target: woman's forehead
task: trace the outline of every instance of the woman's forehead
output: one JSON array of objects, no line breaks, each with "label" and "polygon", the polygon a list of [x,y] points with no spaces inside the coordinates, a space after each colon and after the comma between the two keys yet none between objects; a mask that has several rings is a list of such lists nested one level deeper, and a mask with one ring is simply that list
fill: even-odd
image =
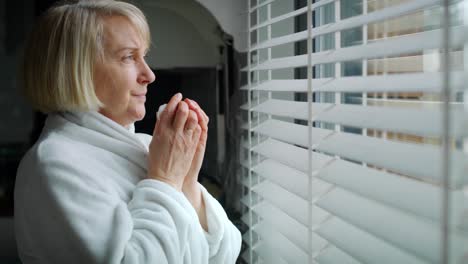
[{"label": "woman's forehead", "polygon": [[127,49],[147,50],[147,44],[141,34],[136,28],[130,21],[129,19],[123,16],[111,16],[104,19],[104,44],[104,48],[109,50],[109,49],[113,52],[118,52]]}]

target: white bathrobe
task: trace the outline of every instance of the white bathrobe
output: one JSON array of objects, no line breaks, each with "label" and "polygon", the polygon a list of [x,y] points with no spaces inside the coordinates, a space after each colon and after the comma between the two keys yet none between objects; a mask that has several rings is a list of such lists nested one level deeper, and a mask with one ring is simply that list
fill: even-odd
[{"label": "white bathrobe", "polygon": [[208,232],[204,231],[199,222],[197,214],[184,195],[165,183],[146,178],[148,146],[152,136],[134,133],[134,125],[127,129],[96,112],[68,112],[49,115],[42,133],[38,141],[23,158],[18,170],[15,191],[15,230],[20,258],[24,264],[36,263],[59,264],[130,263],[168,263],[172,264],[183,263],[201,264],[206,263],[226,264],[235,262],[240,251],[241,239],[240,233],[227,217],[222,206],[202,187],[208,222]]}]

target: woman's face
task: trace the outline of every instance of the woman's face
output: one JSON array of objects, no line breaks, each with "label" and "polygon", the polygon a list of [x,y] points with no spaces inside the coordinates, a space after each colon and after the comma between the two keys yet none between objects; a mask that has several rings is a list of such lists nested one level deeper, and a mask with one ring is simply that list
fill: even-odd
[{"label": "woman's face", "polygon": [[100,113],[125,127],[134,122],[143,119],[145,112],[145,105],[147,86],[155,80],[155,76],[145,61],[146,49],[146,45],[128,19],[122,16],[111,16],[104,19],[103,50],[103,60],[98,59],[95,65],[94,74],[94,82],[96,95],[105,106],[99,110]]}]

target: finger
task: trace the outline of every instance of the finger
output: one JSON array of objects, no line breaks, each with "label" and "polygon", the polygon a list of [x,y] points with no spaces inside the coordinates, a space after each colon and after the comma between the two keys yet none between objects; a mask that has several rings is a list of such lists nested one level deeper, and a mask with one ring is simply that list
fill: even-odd
[{"label": "finger", "polygon": [[201,125],[196,124],[195,128],[194,128],[192,136],[192,141],[196,144],[194,145],[198,145],[198,143],[200,139],[201,133],[202,135],[202,130],[200,126]]},{"label": "finger", "polygon": [[194,101],[188,98],[185,98],[184,101],[185,102],[188,104],[190,109],[193,110],[197,110],[195,109],[199,107],[195,104],[194,105]]},{"label": "finger", "polygon": [[177,93],[172,97],[160,115],[162,120],[168,121],[173,119],[177,108],[182,99],[182,95],[181,93]]},{"label": "finger", "polygon": [[205,119],[206,117],[206,122],[209,123],[209,119],[210,120],[207,114],[205,113],[204,112]]},{"label": "finger", "polygon": [[177,109],[174,120],[173,125],[176,130],[180,130],[184,129],[185,124],[187,120],[189,114],[189,110],[188,106],[184,101],[180,101],[178,104]]},{"label": "finger", "polygon": [[185,98],[184,101],[185,102],[187,103],[190,109],[195,111],[196,110],[200,108],[200,107],[195,101],[188,98]]},{"label": "finger", "polygon": [[188,132],[193,132],[193,131],[196,127],[198,124],[198,120],[197,115],[194,111],[190,110],[189,111],[189,115],[185,124],[185,126],[184,130]]},{"label": "finger", "polygon": [[209,123],[209,118],[203,110],[203,109],[200,108],[200,111],[203,119],[206,125]]},{"label": "finger", "polygon": [[198,118],[199,122],[202,126],[202,129],[206,129],[209,119],[208,117],[198,104],[193,100],[189,99],[186,98],[185,101],[188,102],[189,105],[192,110],[196,111]]},{"label": "finger", "polygon": [[199,107],[198,112],[199,120],[203,120],[198,122],[202,127],[203,130],[207,130],[208,128],[208,122],[209,120],[207,116],[204,111],[200,108]]},{"label": "finger", "polygon": [[204,116],[199,114],[200,111],[198,110],[201,110],[200,106],[193,100],[187,98],[183,100],[189,105],[190,110],[192,110],[196,112],[198,117],[198,120],[201,121],[205,119],[205,117]]},{"label": "finger", "polygon": [[205,118],[206,123],[210,122],[209,121],[209,118],[203,110],[198,104],[196,101],[191,100],[193,104],[195,104],[201,111],[203,115],[204,120]]},{"label": "finger", "polygon": [[199,144],[202,147],[203,151],[206,145],[208,134],[208,130],[206,129],[201,128],[202,130],[200,135]]},{"label": "finger", "polygon": [[198,145],[198,146],[202,148],[200,150],[204,152],[204,150],[206,143],[207,139],[208,129],[207,123],[205,118],[207,118],[206,114],[204,112],[200,107],[198,110],[199,114],[197,115],[202,116],[202,121],[199,121],[198,124],[200,125],[201,131],[200,137]]}]

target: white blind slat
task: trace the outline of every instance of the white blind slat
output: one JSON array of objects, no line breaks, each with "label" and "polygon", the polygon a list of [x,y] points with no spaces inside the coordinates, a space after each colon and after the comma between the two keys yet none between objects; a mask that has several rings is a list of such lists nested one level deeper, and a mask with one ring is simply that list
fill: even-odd
[{"label": "white blind slat", "polygon": [[337,218],[333,218],[320,227],[317,231],[318,234],[331,243],[342,250],[361,263],[402,263],[427,264],[427,262],[420,259],[391,245],[385,241],[379,239]]},{"label": "white blind slat", "polygon": [[[256,30],[262,27],[264,27],[296,16],[303,14],[307,12],[308,7],[304,7],[276,17],[261,23],[250,28],[250,31]],[[312,10],[327,4],[336,1],[334,0],[323,0],[318,2],[311,5]],[[251,48],[255,50],[255,47]]]},{"label": "white blind slat", "polygon": [[251,187],[248,179],[245,179],[241,181],[242,185],[246,187]]},{"label": "white blind slat", "polygon": [[276,230],[282,234],[286,237],[297,246],[301,248],[302,250],[307,251],[308,235],[309,229],[287,214],[281,210],[270,204],[266,202],[261,202],[253,208],[256,214],[263,218],[263,222],[267,222],[270,226],[274,226]]},{"label": "white blind slat", "polygon": [[[306,253],[285,237],[281,233],[276,231],[276,226],[270,226],[269,223],[263,223],[263,222],[255,226],[255,232],[262,236],[265,232],[269,232],[268,227],[274,231],[264,236],[265,240],[258,245],[253,251],[259,252],[263,257],[266,254],[276,257],[287,259],[290,261],[293,260],[293,261],[288,263],[302,263],[300,262],[295,262],[294,256],[287,257],[291,253],[284,254],[284,249],[279,251],[275,250],[273,255],[271,250],[272,250],[278,246],[273,244],[276,242],[272,239],[279,239],[286,240],[287,247],[292,248],[296,252],[298,252],[301,259],[303,257],[302,252]],[[327,246],[328,242],[320,236],[315,233],[312,237],[312,250],[315,255],[319,255],[321,251]],[[269,250],[271,251],[263,251],[265,250]]]},{"label": "white blind slat", "polygon": [[[441,148],[438,146],[399,142],[348,133],[341,133],[319,128],[312,128],[312,146],[317,150],[353,160],[360,161],[407,175],[417,177],[423,180],[442,184],[441,165],[439,161],[442,157]],[[294,124],[277,120],[269,120],[255,128],[254,131],[281,141],[306,147],[308,146],[308,130],[306,126]],[[466,155],[459,151],[453,151],[453,161],[456,169],[453,174],[452,184],[456,186],[462,183],[464,173],[462,165]],[[354,147],[358,144],[359,148]]]},{"label": "white blind slat", "polygon": [[[313,120],[341,124],[355,127],[376,129],[413,135],[417,135],[431,137],[438,137],[442,136],[444,130],[442,120],[443,109],[441,104],[425,107],[424,103],[421,107],[402,107],[380,106],[366,106],[342,104],[333,106],[326,111],[322,111],[315,116]],[[454,104],[450,106],[452,121],[461,120],[464,113],[461,104]],[[460,136],[466,134],[462,123],[458,122],[452,122],[450,131],[453,136]]]},{"label": "white blind slat", "polygon": [[[397,17],[420,10],[424,7],[434,6],[441,2],[438,0],[415,0],[403,4],[373,12],[366,15],[357,16],[342,20],[336,23],[328,24],[312,29],[311,36],[316,37],[326,34],[360,26],[370,23],[378,22],[383,20]],[[275,46],[303,40],[307,38],[307,31],[303,31],[286,36],[280,37],[265,41],[250,48],[253,51],[259,49],[274,47]],[[320,1],[317,3],[324,2],[326,1]],[[287,37],[291,35],[291,39]]]},{"label": "white blind slat", "polygon": [[[376,58],[388,56],[396,56],[415,53],[427,50],[440,48],[440,44],[443,37],[442,30],[433,30],[423,32],[388,38],[363,45],[358,45],[334,50],[312,53],[312,64],[315,65],[329,63]],[[272,59],[251,68],[252,71],[288,68],[303,67],[307,66],[307,55],[300,55],[295,56]],[[456,27],[451,29],[452,43],[454,47],[462,46],[464,42],[463,37],[463,27]]]},{"label": "white blind slat", "polygon": [[255,230],[260,236],[264,238],[260,244],[265,244],[271,249],[270,254],[275,255],[281,257],[289,263],[307,263],[307,253],[298,247],[284,236],[281,233],[277,232],[275,228],[271,227],[266,223],[262,222],[261,224],[256,225]]},{"label": "white blind slat", "polygon": [[251,237],[252,237],[251,232],[247,232],[243,234],[242,237],[243,241],[244,241],[250,246],[255,246],[251,244],[250,245]]},{"label": "white blind slat", "polygon": [[[336,160],[318,173],[317,177],[321,178],[340,187],[366,197],[406,211],[422,217],[425,217],[435,222],[441,222],[441,212],[442,204],[440,187],[390,173],[364,167],[360,165],[341,160]],[[464,204],[467,199],[461,191],[456,191],[451,194],[452,201],[459,201],[454,204],[453,209],[455,213],[452,216],[453,225],[464,229],[468,229],[468,225],[464,222],[462,213]]]},{"label": "white blind slat", "polygon": [[241,129],[248,130],[250,128],[249,123],[244,123],[241,125]]},{"label": "white blind slat", "polygon": [[248,207],[252,206],[250,204],[250,199],[251,195],[249,194],[241,198],[241,203]]},{"label": "white blind slat", "polygon": [[[443,180],[441,173],[442,169],[441,159],[443,154],[440,146],[427,145],[411,143],[406,143],[393,141],[346,133],[337,133],[330,136],[319,144],[316,149],[322,151],[338,155],[342,157],[363,162],[416,178],[441,184]],[[462,166],[454,163],[463,161],[465,155],[459,151],[453,151],[452,154],[453,161],[456,168],[462,168]],[[464,171],[454,171],[453,184],[460,184],[463,179]]]},{"label": "white blind slat", "polygon": [[[337,187],[317,203],[322,208],[345,221],[385,241],[387,241],[397,247],[408,252],[417,257],[435,263],[439,261],[439,250],[441,245],[439,224],[405,213],[364,198]],[[452,237],[457,237],[456,243],[453,247],[458,253],[458,259],[463,253],[463,241],[458,233],[452,233]],[[383,223],[386,228],[382,228]]]},{"label": "white blind slat", "polygon": [[[298,119],[307,120],[307,106],[308,108],[307,102],[298,102],[283,100],[274,99],[270,99],[258,105],[252,107],[247,105],[243,106],[246,108],[250,108],[250,110],[263,113],[280,116],[294,118]],[[333,104],[315,104],[311,107],[314,114],[320,113],[333,106]]]},{"label": "white blind slat", "polygon": [[241,258],[248,263],[250,262],[251,255],[251,251],[250,250],[246,250],[241,254]]},{"label": "white blind slat", "polygon": [[[266,157],[279,162],[285,165],[300,171],[304,172],[308,172],[308,167],[307,150],[303,148],[294,146],[273,139],[269,139],[256,146],[251,150]],[[328,156],[318,153],[317,153],[312,161],[312,168],[315,170],[321,168],[332,159]]]},{"label": "white blind slat", "polygon": [[250,218],[252,214],[252,213],[250,210],[242,216],[241,219],[246,225],[250,225]]},{"label": "white blind slat", "polygon": [[241,166],[247,169],[250,169],[250,164],[249,166],[248,160],[241,160],[240,163]]},{"label": "white blind slat", "polygon": [[[438,73],[406,73],[404,74],[381,75],[371,76],[359,76],[335,78],[312,79],[313,92],[441,92],[443,87],[442,74]],[[258,85],[254,85],[250,89],[255,91],[264,91],[279,92],[283,91],[300,92],[307,92],[307,80],[272,80],[263,82]],[[452,92],[463,90],[465,82],[464,78],[465,72],[451,72],[451,79],[452,83],[451,88]],[[242,89],[249,89],[249,87],[247,86]]]},{"label": "white blind slat", "polygon": [[303,31],[295,33],[289,35],[278,37],[262,42],[255,46],[250,49],[253,50],[251,51],[260,49],[269,48],[285,44],[299,41],[304,40],[307,38],[307,31]]},{"label": "white blind slat", "polygon": [[249,12],[252,12],[260,8],[270,4],[274,2],[276,0],[266,0],[262,2],[255,6],[250,8]]},{"label": "white blind slat", "polygon": [[[443,87],[442,83],[442,75],[438,73],[408,73],[404,74],[397,74],[377,76],[355,77],[346,77],[334,79],[317,80],[313,79],[314,91],[317,92],[429,92],[441,92]],[[464,89],[463,74],[462,72],[453,72],[452,85],[452,91],[460,91]]]},{"label": "white blind slat", "polygon": [[340,31],[347,29],[353,28],[364,25],[385,20],[402,16],[420,10],[424,8],[435,6],[440,4],[440,0],[414,0],[410,1],[407,1],[407,3],[403,3],[391,7],[387,7],[370,13],[357,16],[341,20],[339,22],[317,28],[312,30],[312,36],[316,37],[325,34]]},{"label": "white blind slat", "polygon": [[303,214],[308,210],[308,205],[307,201],[276,186],[272,184],[267,181],[259,184],[252,189],[266,200],[267,200],[299,222],[306,227],[308,225],[307,216]]},{"label": "white blind slat", "polygon": [[[368,106],[345,104],[336,105],[328,103],[315,103],[312,105],[313,121],[320,121],[338,124],[360,128],[367,128],[393,132],[431,137],[440,137],[444,130],[442,120],[442,104],[427,104],[422,102],[414,107],[378,106]],[[307,120],[307,103],[274,99],[270,99],[250,109],[254,111],[279,116]],[[451,104],[450,109],[452,120],[457,121],[464,120],[465,113],[462,104]],[[462,122],[451,122],[450,132],[452,136],[458,137],[468,134]]]},{"label": "white blind slat", "polygon": [[265,182],[255,187],[254,190],[257,193],[271,204],[277,208],[281,210],[295,220],[305,226],[309,226],[308,216],[303,213],[309,210],[314,210],[314,213],[312,221],[313,225],[318,225],[330,215],[328,213],[318,207],[314,206],[310,207],[309,203],[297,196],[280,189],[273,184]]},{"label": "white blind slat", "polygon": [[[308,199],[308,177],[305,173],[284,165],[278,162],[268,159],[263,161],[259,164],[254,167],[253,170],[255,172],[259,175],[280,186],[286,190],[292,193],[296,194],[303,199],[306,200]],[[318,179],[313,179],[313,187],[312,193],[319,195],[323,193],[330,188],[330,184]]]},{"label": "white blind slat", "polygon": [[250,31],[256,30],[262,27],[276,23],[283,20],[297,16],[307,12],[307,7],[303,7],[305,8],[298,9],[291,12],[287,13],[283,15],[278,16],[274,18],[261,23],[250,28]]},{"label": "white blind slat", "polygon": [[263,245],[262,245],[255,250],[260,253],[262,257],[262,262],[258,262],[264,264],[270,263],[273,264],[288,264],[288,262],[281,257],[276,255],[273,255],[267,252],[271,252],[273,250]]},{"label": "white blind slat", "polygon": [[323,264],[335,264],[339,263],[354,264],[360,264],[360,262],[359,262],[341,250],[336,247],[332,245],[331,245],[321,252],[316,258],[317,262]]},{"label": "white blind slat", "polygon": [[[307,135],[308,131],[308,127],[306,126],[283,121],[271,119],[267,121],[254,128],[253,131],[291,144],[294,144],[306,147],[308,146],[308,139]],[[315,128],[313,131],[312,145],[315,145],[322,141],[324,138],[332,134],[334,132],[326,129]]]}]

